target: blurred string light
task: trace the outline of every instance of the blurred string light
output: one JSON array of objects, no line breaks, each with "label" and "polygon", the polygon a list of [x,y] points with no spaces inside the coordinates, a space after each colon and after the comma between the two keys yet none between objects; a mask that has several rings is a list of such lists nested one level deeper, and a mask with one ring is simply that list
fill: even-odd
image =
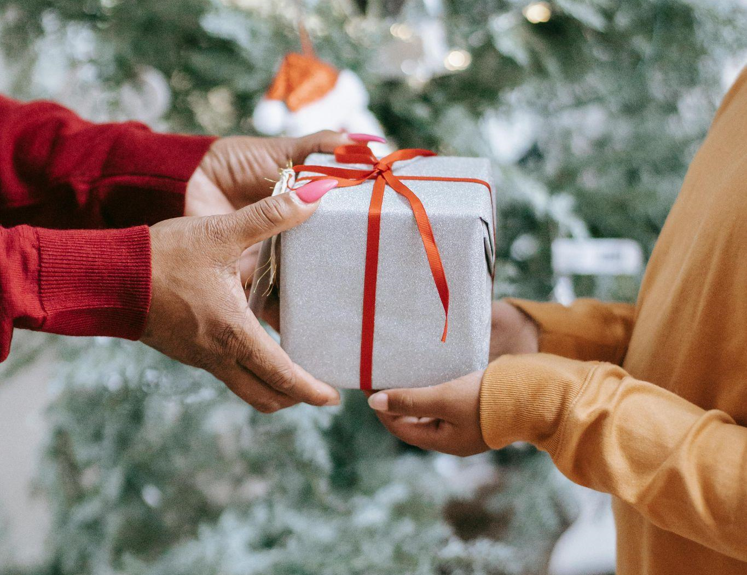
[{"label": "blurred string light", "polygon": [[543,23],[548,22],[552,15],[552,10],[550,4],[547,2],[542,1],[540,2],[533,2],[527,5],[522,11],[525,18],[532,24]]},{"label": "blurred string light", "polygon": [[405,41],[409,41],[413,39],[414,33],[411,27],[406,24],[402,23],[395,23],[391,25],[390,30],[391,35],[401,40]]},{"label": "blurred string light", "polygon": [[452,71],[459,71],[464,70],[470,66],[472,59],[471,54],[464,50],[456,49],[450,51],[444,59],[444,65],[447,70]]}]

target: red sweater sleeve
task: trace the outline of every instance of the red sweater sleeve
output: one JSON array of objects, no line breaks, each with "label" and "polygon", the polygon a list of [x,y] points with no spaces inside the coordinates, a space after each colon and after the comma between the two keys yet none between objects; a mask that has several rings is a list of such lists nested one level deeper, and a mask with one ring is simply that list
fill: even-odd
[{"label": "red sweater sleeve", "polygon": [[[144,327],[150,301],[150,239],[147,224],[183,214],[185,185],[214,139],[205,137],[157,134],[138,123],[95,124],[83,120],[65,108],[46,102],[22,104],[0,96],[0,225],[13,228],[0,228],[0,362],[8,356],[13,327],[18,327],[70,335],[104,335],[138,339]],[[112,230],[53,230],[48,228],[124,228]]]},{"label": "red sweater sleeve", "polygon": [[145,125],[133,122],[105,124],[93,124],[82,119],[69,110],[50,102],[21,103],[0,96],[0,225],[32,224],[52,228],[116,228],[153,223],[183,214],[186,184],[214,139],[210,137],[161,134],[150,131]]}]

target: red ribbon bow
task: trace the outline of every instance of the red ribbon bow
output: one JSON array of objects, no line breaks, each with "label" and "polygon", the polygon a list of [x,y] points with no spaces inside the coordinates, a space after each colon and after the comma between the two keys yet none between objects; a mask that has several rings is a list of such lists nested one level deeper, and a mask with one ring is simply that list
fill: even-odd
[{"label": "red ribbon bow", "polygon": [[380,233],[381,209],[387,184],[409,202],[423,243],[430,268],[445,314],[444,328],[441,341],[445,342],[448,330],[449,291],[444,268],[427,213],[421,201],[401,180],[411,180],[462,182],[477,183],[486,186],[492,194],[488,183],[479,179],[420,176],[397,176],[391,171],[394,163],[419,157],[436,156],[434,152],[422,149],[402,149],[378,160],[367,145],[348,145],[335,148],[335,159],[338,163],[371,165],[371,169],[352,169],[329,166],[299,165],[294,167],[295,172],[313,172],[322,175],[301,178],[310,181],[328,178],[336,179],[339,187],[357,186],[368,180],[375,180],[369,207],[362,320],[360,371],[360,389],[371,390],[372,384],[373,352],[377,277]]}]

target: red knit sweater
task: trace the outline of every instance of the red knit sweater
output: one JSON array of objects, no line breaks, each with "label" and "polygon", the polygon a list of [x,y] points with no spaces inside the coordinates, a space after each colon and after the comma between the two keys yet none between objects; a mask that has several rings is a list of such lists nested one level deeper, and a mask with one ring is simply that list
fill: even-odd
[{"label": "red knit sweater", "polygon": [[137,340],[144,329],[150,301],[150,239],[147,225],[183,214],[186,184],[214,139],[208,137],[156,134],[139,123],[93,124],[83,120],[70,111],[49,101],[24,104],[0,96],[0,226],[0,272],[0,362],[7,357],[14,327],[71,335],[105,335]]}]

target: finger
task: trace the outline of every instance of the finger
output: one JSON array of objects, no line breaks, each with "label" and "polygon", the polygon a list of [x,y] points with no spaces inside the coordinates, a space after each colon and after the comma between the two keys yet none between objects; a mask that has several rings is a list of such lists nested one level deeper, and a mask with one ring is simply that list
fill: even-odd
[{"label": "finger", "polygon": [[332,179],[324,179],[312,182],[294,191],[263,199],[240,210],[231,215],[220,217],[226,230],[228,239],[237,242],[242,250],[254,244],[301,224],[309,218],[317,208],[321,197],[329,191],[337,186],[337,182]]},{"label": "finger", "polygon": [[404,423],[411,424],[419,424],[423,425],[432,423],[437,421],[439,419],[427,417],[403,416],[398,418]]},{"label": "finger", "polygon": [[[384,417],[408,419],[412,422],[416,422],[425,423],[436,420],[436,418],[427,417],[405,416],[401,416],[393,414],[386,412],[377,412],[378,417],[383,419]],[[374,390],[361,390],[368,399],[374,394],[378,392]]]},{"label": "finger", "polygon": [[439,450],[445,443],[443,436],[448,424],[440,420],[431,419],[425,422],[414,420],[410,417],[393,417],[385,418],[386,415],[380,413],[380,419],[388,431],[406,443],[428,450]]},{"label": "finger", "polygon": [[391,421],[398,420],[406,423],[415,424],[419,423],[422,424],[427,424],[440,419],[429,417],[403,416],[387,412],[376,412],[377,417],[385,424]]},{"label": "finger", "polygon": [[443,420],[418,418],[406,416],[385,418],[383,413],[378,413],[380,419],[389,432],[405,442],[426,450],[432,450],[464,457],[487,451],[489,448],[480,437],[479,439],[471,438],[456,426]]},{"label": "finger", "polygon": [[235,394],[244,401],[262,413],[271,413],[298,404],[296,400],[273,389],[265,384],[250,371],[237,364],[215,375]]},{"label": "finger", "polygon": [[256,318],[252,314],[247,320],[246,332],[250,335],[240,351],[238,357],[241,364],[250,370],[266,384],[280,393],[288,396],[298,401],[318,406],[329,406],[339,404],[340,400],[339,392],[330,386],[313,377],[301,367],[295,364],[278,344],[259,324]]},{"label": "finger", "polygon": [[299,164],[303,163],[307,156],[314,152],[332,153],[336,147],[356,143],[345,133],[328,130],[324,130],[295,140],[292,155],[292,160],[294,164]]},{"label": "finger", "polygon": [[450,382],[439,386],[411,389],[395,389],[378,392],[370,397],[368,401],[370,407],[379,412],[385,412],[402,416],[428,417],[449,420],[454,414],[454,404],[450,399]]}]

